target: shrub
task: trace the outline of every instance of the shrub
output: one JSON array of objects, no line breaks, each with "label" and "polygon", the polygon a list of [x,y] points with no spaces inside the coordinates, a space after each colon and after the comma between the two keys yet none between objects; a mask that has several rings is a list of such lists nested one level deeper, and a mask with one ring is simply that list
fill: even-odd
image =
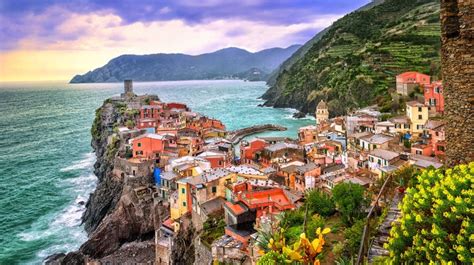
[{"label": "shrub", "polygon": [[367,206],[368,202],[364,195],[364,188],[360,185],[352,183],[340,183],[334,187],[332,191],[334,200],[336,204],[338,210],[341,214],[341,218],[344,223],[349,226],[353,225],[357,220],[363,217],[363,209]]},{"label": "shrub", "polygon": [[346,248],[349,252],[351,256],[353,256],[358,253],[358,252],[360,245],[360,241],[362,236],[365,223],[365,219],[361,219],[361,220],[356,221],[354,225],[344,231],[344,236],[346,240]]},{"label": "shrub", "polygon": [[401,205],[402,215],[400,221],[391,229],[389,243],[385,246],[389,249],[391,262],[396,264],[401,263],[411,264],[416,263],[424,264],[431,263],[449,264],[464,263],[472,264],[472,243],[474,231],[474,225],[473,221],[474,213],[473,201],[474,195],[474,161],[468,165],[460,165],[446,171],[442,170],[429,169],[422,172],[417,178],[417,184],[407,189],[406,194]]},{"label": "shrub", "polygon": [[335,213],[335,205],[333,199],[327,194],[319,190],[313,190],[307,194],[307,198],[306,202],[308,206],[309,211],[313,213],[317,213],[324,217],[330,216]]}]

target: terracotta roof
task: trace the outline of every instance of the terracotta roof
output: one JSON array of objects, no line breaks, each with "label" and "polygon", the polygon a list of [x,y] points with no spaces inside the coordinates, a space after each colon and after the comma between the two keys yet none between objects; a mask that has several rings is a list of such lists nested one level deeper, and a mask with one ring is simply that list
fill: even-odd
[{"label": "terracotta roof", "polygon": [[225,205],[233,214],[237,216],[238,215],[242,214],[242,213],[246,212],[247,209],[245,208],[240,204],[239,203],[235,204],[232,203],[226,200]]}]

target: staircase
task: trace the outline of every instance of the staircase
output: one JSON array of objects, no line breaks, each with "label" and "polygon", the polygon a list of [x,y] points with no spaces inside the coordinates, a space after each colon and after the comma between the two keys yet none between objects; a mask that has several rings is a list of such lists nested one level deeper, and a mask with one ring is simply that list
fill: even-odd
[{"label": "staircase", "polygon": [[392,223],[396,221],[400,217],[401,213],[398,207],[399,203],[403,197],[403,195],[397,192],[393,198],[391,203],[390,208],[384,221],[380,226],[376,235],[370,247],[368,254],[368,260],[370,265],[373,262],[374,258],[380,256],[388,256],[390,252],[383,247],[385,243],[388,243],[389,234],[392,227]]}]

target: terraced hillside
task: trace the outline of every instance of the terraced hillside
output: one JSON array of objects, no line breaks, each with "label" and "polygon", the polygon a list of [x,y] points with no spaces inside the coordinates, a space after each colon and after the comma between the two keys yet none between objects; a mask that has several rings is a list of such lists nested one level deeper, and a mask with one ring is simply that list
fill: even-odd
[{"label": "terraced hillside", "polygon": [[[355,108],[377,103],[388,111],[392,106],[390,93],[395,86],[395,75],[408,70],[419,71],[440,79],[440,39],[439,0],[386,0],[375,5],[349,14],[337,21],[317,40],[307,52],[289,67],[280,70],[276,81],[269,81],[270,88],[263,96],[268,106],[297,108],[304,112],[313,112],[317,103],[322,99],[327,100],[332,116],[342,114],[350,108]],[[291,56],[287,61],[295,61]]]}]

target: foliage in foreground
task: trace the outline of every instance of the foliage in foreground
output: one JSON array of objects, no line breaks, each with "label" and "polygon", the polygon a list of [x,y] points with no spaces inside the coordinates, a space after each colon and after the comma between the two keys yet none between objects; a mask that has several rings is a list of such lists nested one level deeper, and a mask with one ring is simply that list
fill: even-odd
[{"label": "foliage in foreground", "polygon": [[342,219],[345,224],[351,227],[357,220],[362,218],[364,214],[364,208],[368,205],[369,201],[365,196],[364,192],[364,188],[360,185],[351,183],[342,183],[335,186],[332,191],[334,201],[335,201],[338,210],[341,214]]},{"label": "foliage in foreground", "polygon": [[282,229],[273,236],[275,237],[270,239],[268,246],[269,251],[258,260],[257,265],[281,264],[283,263],[292,264],[320,264],[319,255],[322,251],[325,243],[324,236],[330,232],[329,228],[322,229],[318,228],[316,231],[317,238],[311,241],[307,238],[305,233],[301,234],[298,241],[292,245],[286,245],[286,241],[284,235],[284,229]]},{"label": "foliage in foreground", "polygon": [[403,263],[417,263],[426,264],[431,262],[440,263],[463,263],[472,264],[474,260],[473,254],[474,248],[474,209],[473,205],[474,197],[474,161],[468,165],[461,165],[445,170],[425,170],[417,178],[417,185],[406,190],[406,195],[401,205],[402,216],[400,221],[391,229],[389,242],[385,247],[389,249],[391,261],[396,264]]}]

